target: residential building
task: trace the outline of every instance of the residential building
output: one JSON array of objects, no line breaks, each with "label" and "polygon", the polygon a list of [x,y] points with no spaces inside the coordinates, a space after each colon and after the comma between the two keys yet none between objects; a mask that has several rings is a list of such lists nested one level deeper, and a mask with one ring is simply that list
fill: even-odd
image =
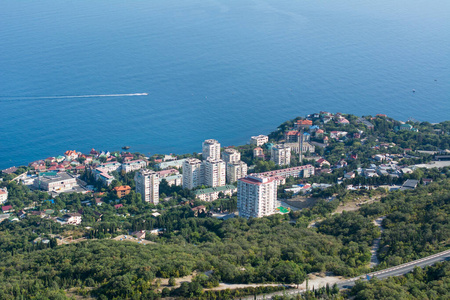
[{"label": "residential building", "polygon": [[2,169],[2,173],[8,174],[12,174],[16,172],[18,168],[14,166],[3,170]]},{"label": "residential building", "polygon": [[226,166],[226,175],[227,183],[232,183],[236,182],[239,178],[243,178],[247,175],[247,171],[248,169],[247,164],[241,161],[236,161],[238,162],[227,163]]},{"label": "residential building", "polygon": [[277,196],[277,190],[275,181],[273,178],[250,176],[238,180],[237,195],[237,204],[240,216],[247,218],[251,217],[256,218],[271,215],[275,213]]},{"label": "residential building", "polygon": [[371,130],[374,129],[374,125],[372,123],[365,119],[361,117],[359,117],[357,121],[359,123],[360,123],[364,124],[367,128]]},{"label": "residential building", "polygon": [[82,215],[78,213],[68,213],[63,216],[62,219],[64,223],[64,224],[73,225],[77,225],[81,224],[82,220]]},{"label": "residential building", "polygon": [[235,149],[231,148],[226,148],[222,153],[222,158],[225,162],[226,163],[232,163],[240,161],[241,157],[241,155],[239,151]]},{"label": "residential building", "polygon": [[288,143],[294,143],[298,142],[299,137],[301,136],[301,132],[295,130],[291,130],[284,133],[285,142]]},{"label": "residential building", "polygon": [[271,176],[272,179],[274,179],[277,189],[278,187],[278,186],[286,184],[286,177],[277,175],[275,176]]},{"label": "residential building", "polygon": [[330,138],[334,139],[338,139],[346,136],[348,133],[344,131],[331,131],[330,134]]},{"label": "residential building", "polygon": [[210,202],[218,199],[219,198],[219,194],[222,193],[227,196],[232,196],[237,190],[236,186],[232,185],[225,185],[223,186],[197,190],[195,192],[195,197],[203,201],[205,201]]},{"label": "residential building", "polygon": [[321,158],[317,160],[317,163],[320,168],[321,168],[325,165],[328,165],[329,168],[331,165],[328,161],[323,158]]},{"label": "residential building", "polygon": [[224,161],[220,159],[215,159],[210,157],[205,161],[203,162],[204,168],[204,181],[205,185],[212,187],[223,186],[226,182],[226,165]]},{"label": "residential building", "polygon": [[299,129],[302,128],[308,128],[313,125],[312,120],[297,120],[296,125],[295,123],[295,128]]},{"label": "residential building", "polygon": [[294,177],[307,178],[313,176],[314,176],[315,172],[314,166],[307,164],[309,165],[306,165],[294,167],[284,169],[276,170],[260,173],[250,174],[253,176],[264,177],[268,177],[281,176],[285,178],[290,177]]},{"label": "residential building", "polygon": [[8,198],[8,192],[6,187],[4,188],[0,188],[0,204],[2,204],[6,202]]},{"label": "residential building", "polygon": [[[315,152],[315,146],[308,142],[303,142],[302,145],[302,149],[303,149],[302,153],[308,153],[306,152],[313,153]],[[298,142],[294,142],[296,143],[284,143],[284,145],[290,147],[292,152],[299,154],[299,152],[300,146]]]},{"label": "residential building", "polygon": [[202,163],[199,159],[191,158],[186,158],[183,164],[183,188],[190,189],[192,189],[198,186],[203,184],[203,176],[204,178],[203,171]]},{"label": "residential building", "polygon": [[347,179],[351,179],[355,178],[355,173],[353,172],[348,172],[344,174],[344,178]]},{"label": "residential building", "polygon": [[146,231],[144,230],[139,230],[141,231],[136,231],[131,233],[132,236],[134,236],[139,239],[145,239],[146,233]]},{"label": "residential building", "polygon": [[202,159],[205,160],[209,158],[216,159],[220,159],[220,144],[217,140],[211,139],[207,139],[209,140],[205,140],[202,144]]},{"label": "residential building", "polygon": [[72,190],[74,188],[78,186],[76,179],[77,178],[73,176],[64,172],[47,172],[45,173],[41,173],[34,181],[34,186],[42,190],[54,192],[63,192],[68,190]]},{"label": "residential building", "polygon": [[186,160],[187,159],[179,159],[181,160],[177,160],[162,162],[156,165],[158,168],[162,170],[170,168],[175,168],[179,169],[183,167],[183,165]]},{"label": "residential building", "polygon": [[79,155],[76,151],[77,150],[70,150],[66,151],[64,155],[65,155],[65,159],[69,161],[74,160],[76,160],[77,159]]},{"label": "residential building", "polygon": [[97,168],[92,171],[96,180],[98,181],[102,181],[105,185],[109,186],[112,182],[114,180],[114,176],[108,174],[108,170],[103,168],[99,168],[101,167]]},{"label": "residential building", "polygon": [[411,179],[407,179],[404,183],[400,189],[401,190],[412,190],[416,188],[419,182],[418,180]]},{"label": "residential building", "polygon": [[7,206],[2,206],[1,208],[3,213],[9,213],[14,211],[13,207],[10,205],[5,205]]},{"label": "residential building", "polygon": [[291,152],[291,148],[282,144],[274,145],[271,149],[271,160],[277,165],[288,165],[290,164]]},{"label": "residential building", "polygon": [[173,175],[164,177],[160,177],[160,183],[162,180],[166,180],[168,185],[171,186],[182,186],[183,180],[183,175],[181,174],[175,174],[177,175]]},{"label": "residential building", "polygon": [[122,198],[127,195],[131,192],[131,187],[127,185],[123,186],[118,186],[113,189],[116,193],[118,198]]},{"label": "residential building", "polygon": [[125,162],[121,165],[121,169],[127,173],[130,172],[142,169],[147,167],[147,162],[143,160],[135,160],[131,161]]},{"label": "residential building", "polygon": [[165,170],[162,170],[157,172],[159,175],[160,179],[163,178],[171,176],[180,174],[180,172],[176,169],[169,169]]},{"label": "residential building", "polygon": [[265,156],[264,155],[263,149],[261,147],[257,147],[253,149],[253,156],[254,158],[258,157],[264,159]]},{"label": "residential building", "polygon": [[142,198],[145,202],[150,202],[156,205],[159,203],[159,176],[157,172],[148,169],[144,169],[136,172],[134,179],[136,184],[136,193],[141,194]]},{"label": "residential building", "polygon": [[263,145],[269,141],[268,136],[264,135],[260,135],[256,136],[252,136],[250,140],[250,144],[254,145],[259,146]]},{"label": "residential building", "polygon": [[100,168],[101,168],[107,172],[107,173],[119,170],[121,167],[121,163],[117,162],[106,162],[108,163],[101,164],[97,167]]}]

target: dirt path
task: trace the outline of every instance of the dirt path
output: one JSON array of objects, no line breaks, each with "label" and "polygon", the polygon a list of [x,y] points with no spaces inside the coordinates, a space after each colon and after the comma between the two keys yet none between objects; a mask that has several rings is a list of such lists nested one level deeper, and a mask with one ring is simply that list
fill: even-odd
[{"label": "dirt path", "polygon": [[345,211],[352,211],[359,210],[362,205],[366,204],[370,204],[381,200],[382,195],[378,195],[368,199],[370,198],[364,197],[360,197],[362,198],[355,201],[348,202],[338,206],[338,208],[331,214],[336,214],[341,213]]},{"label": "dirt path", "polygon": [[[380,246],[381,239],[381,235],[380,238],[375,239],[373,242],[373,243],[372,247],[370,251],[372,255],[371,257],[370,264],[370,268],[372,268],[380,263],[378,258],[377,256],[377,252]],[[378,226],[381,232],[382,233],[384,229],[382,226],[383,219],[387,216],[383,216],[378,218],[373,221],[374,225]]]}]

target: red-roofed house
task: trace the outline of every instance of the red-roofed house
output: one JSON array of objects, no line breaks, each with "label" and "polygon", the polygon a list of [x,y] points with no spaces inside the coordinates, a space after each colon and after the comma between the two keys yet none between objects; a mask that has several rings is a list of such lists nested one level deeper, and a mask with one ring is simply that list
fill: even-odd
[{"label": "red-roofed house", "polygon": [[323,167],[325,165],[331,166],[331,165],[328,161],[323,158],[322,158],[318,160],[317,161],[317,165],[318,163],[319,167]]},{"label": "red-roofed house", "polygon": [[114,205],[115,210],[116,209],[120,209],[119,208],[123,207],[123,204],[118,204]]},{"label": "red-roofed house", "polygon": [[45,162],[49,162],[50,163],[55,162],[55,157],[49,157],[45,159]]},{"label": "red-roofed house", "polygon": [[10,205],[5,205],[7,206],[2,206],[2,212],[5,213],[13,212],[14,211],[12,206]]},{"label": "red-roofed house", "polygon": [[258,157],[264,159],[264,153],[262,148],[261,147],[257,147],[253,149],[253,155],[254,157]]},{"label": "red-roofed house", "polygon": [[90,152],[90,154],[95,156],[99,156],[100,153],[93,148],[92,148]]}]

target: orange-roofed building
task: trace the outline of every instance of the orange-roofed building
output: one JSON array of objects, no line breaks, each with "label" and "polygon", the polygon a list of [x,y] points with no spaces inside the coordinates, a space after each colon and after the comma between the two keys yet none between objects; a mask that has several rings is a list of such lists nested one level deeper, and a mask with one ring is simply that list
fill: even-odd
[{"label": "orange-roofed building", "polygon": [[310,128],[308,127],[313,125],[312,120],[297,120],[296,125],[297,128]]},{"label": "orange-roofed building", "polygon": [[131,187],[126,185],[127,186],[120,186],[116,187],[113,189],[116,193],[119,199],[129,194],[131,190]]},{"label": "orange-roofed building", "polygon": [[69,150],[64,153],[64,154],[67,160],[74,160],[78,158],[78,153],[74,150]]}]

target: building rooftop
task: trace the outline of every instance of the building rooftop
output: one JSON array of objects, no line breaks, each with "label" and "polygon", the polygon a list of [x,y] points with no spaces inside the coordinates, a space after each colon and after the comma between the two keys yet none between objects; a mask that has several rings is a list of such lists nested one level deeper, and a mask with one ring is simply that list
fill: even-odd
[{"label": "building rooftop", "polygon": [[72,179],[74,178],[72,175],[68,174],[65,172],[58,172],[60,173],[54,172],[45,172],[40,174],[39,179],[42,182],[50,183],[59,181]]},{"label": "building rooftop", "polygon": [[226,186],[215,187],[203,189],[197,190],[195,191],[195,195],[209,194],[209,193],[225,191],[225,190],[229,190],[236,189],[236,186],[232,185],[224,185]]}]

